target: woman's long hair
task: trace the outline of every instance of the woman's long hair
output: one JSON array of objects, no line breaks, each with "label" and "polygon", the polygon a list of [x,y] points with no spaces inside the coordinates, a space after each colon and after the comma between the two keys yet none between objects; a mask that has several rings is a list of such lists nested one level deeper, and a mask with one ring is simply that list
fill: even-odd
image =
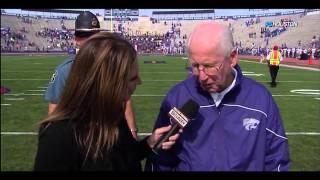
[{"label": "woman's long hair", "polygon": [[109,151],[117,141],[119,132],[118,125],[124,118],[125,103],[128,92],[128,88],[129,74],[133,69],[137,70],[137,56],[136,52],[130,43],[118,36],[114,34],[106,32],[101,32],[92,36],[84,42],[79,52],[76,56],[67,81],[66,82],[65,89],[60,102],[54,112],[41,122],[44,123],[61,120],[70,120],[75,132],[75,136],[78,143],[86,154],[85,160],[89,157],[95,160],[103,155],[104,150]]}]

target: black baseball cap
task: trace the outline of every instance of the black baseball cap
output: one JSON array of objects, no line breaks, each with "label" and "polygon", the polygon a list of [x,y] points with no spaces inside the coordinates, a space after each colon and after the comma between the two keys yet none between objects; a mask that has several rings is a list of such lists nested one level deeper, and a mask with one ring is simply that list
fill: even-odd
[{"label": "black baseball cap", "polygon": [[84,11],[77,16],[75,23],[75,36],[82,37],[88,37],[96,33],[101,31],[100,24],[97,17],[92,13],[89,11]]}]

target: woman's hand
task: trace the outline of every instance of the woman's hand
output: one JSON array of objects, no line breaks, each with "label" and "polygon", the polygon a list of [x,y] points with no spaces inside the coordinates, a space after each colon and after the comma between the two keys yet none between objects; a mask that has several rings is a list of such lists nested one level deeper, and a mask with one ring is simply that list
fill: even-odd
[{"label": "woman's hand", "polygon": [[[154,148],[155,145],[164,134],[170,130],[172,126],[170,125],[168,126],[159,128],[155,130],[152,134],[147,140],[148,143],[151,148]],[[182,129],[180,129],[179,132],[169,137],[168,141],[166,141],[162,143],[162,149],[169,149],[174,145],[176,141],[179,137],[182,132]]]}]

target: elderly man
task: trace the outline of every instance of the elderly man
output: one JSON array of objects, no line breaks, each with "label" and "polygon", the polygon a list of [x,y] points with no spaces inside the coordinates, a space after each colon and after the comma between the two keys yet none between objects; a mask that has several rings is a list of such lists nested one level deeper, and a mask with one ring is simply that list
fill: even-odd
[{"label": "elderly man", "polygon": [[145,170],[150,171],[287,171],[290,163],[288,147],[288,142],[278,108],[272,96],[264,86],[243,75],[239,66],[234,48],[232,34],[228,28],[220,24],[212,22],[207,22],[197,26],[191,35],[188,46],[189,60],[194,74],[173,87],[167,94],[162,103],[154,129],[171,123],[168,113],[172,107],[181,107],[189,98],[201,105],[198,114],[184,127],[183,132],[177,141],[175,147],[170,150],[151,155],[147,160]]}]

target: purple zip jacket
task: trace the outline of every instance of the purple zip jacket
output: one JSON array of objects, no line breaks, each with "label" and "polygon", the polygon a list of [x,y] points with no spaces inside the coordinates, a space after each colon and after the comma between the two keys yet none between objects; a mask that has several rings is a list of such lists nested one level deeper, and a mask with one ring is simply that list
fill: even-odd
[{"label": "purple zip jacket", "polygon": [[153,154],[147,158],[145,169],[147,171],[288,171],[290,161],[288,147],[288,142],[278,108],[269,91],[262,85],[253,80],[242,75],[240,67],[236,65],[237,76],[235,86],[224,97],[220,105],[217,108],[209,92],[202,90],[194,75],[176,85],[168,92],[162,103],[158,117],[154,128],[165,126],[171,123],[167,113],[174,107],[180,108],[188,99],[192,99],[200,105],[199,111],[195,118],[189,121],[173,148],[166,151],[161,151],[158,155]]}]

